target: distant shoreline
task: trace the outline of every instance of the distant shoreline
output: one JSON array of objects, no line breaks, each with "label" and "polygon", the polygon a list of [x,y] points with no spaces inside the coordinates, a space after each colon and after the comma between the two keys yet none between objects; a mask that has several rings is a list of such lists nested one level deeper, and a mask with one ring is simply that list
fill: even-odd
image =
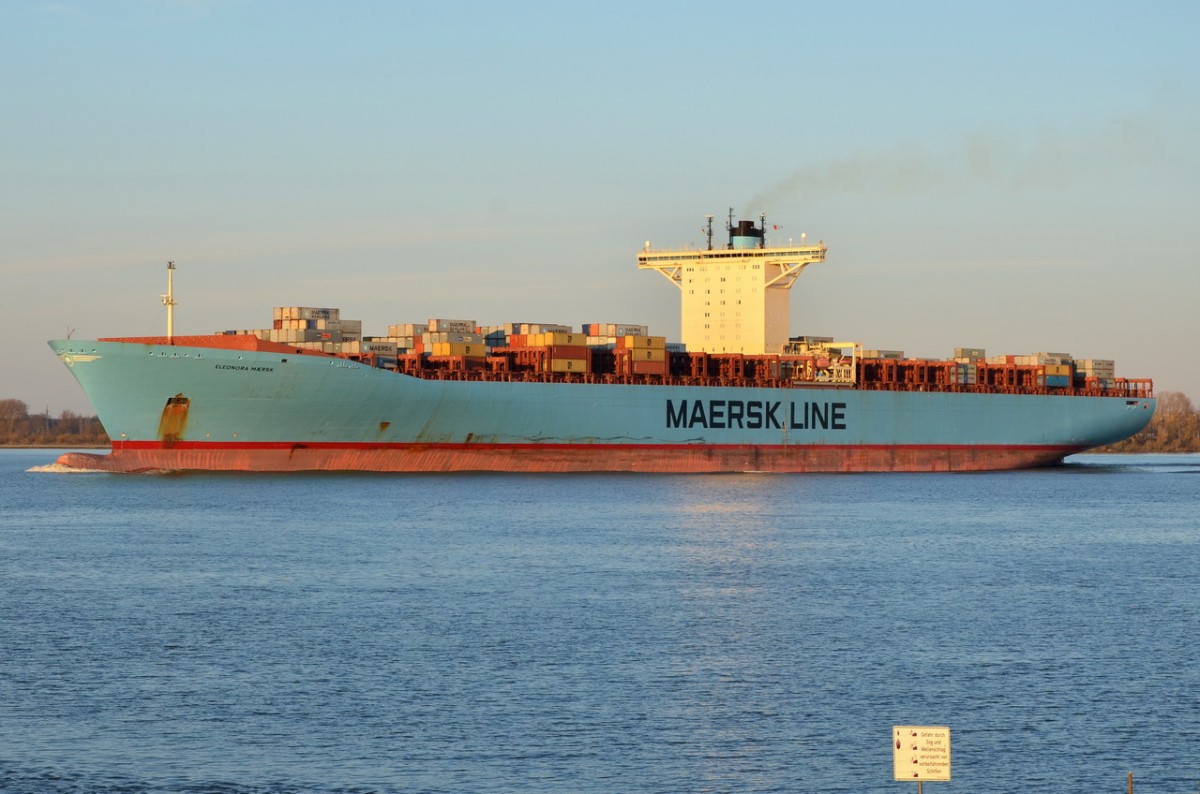
[{"label": "distant shoreline", "polygon": [[46,449],[50,450],[57,449],[111,449],[110,445],[90,445],[86,444],[70,445],[57,445],[21,444],[0,444],[0,449]]}]

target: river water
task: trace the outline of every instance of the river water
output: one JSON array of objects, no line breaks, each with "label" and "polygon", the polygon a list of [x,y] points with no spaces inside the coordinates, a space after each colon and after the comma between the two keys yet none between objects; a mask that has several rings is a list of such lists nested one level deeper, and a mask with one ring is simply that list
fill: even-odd
[{"label": "river water", "polygon": [[1138,792],[1196,792],[1200,786],[1200,456],[1075,456],[1059,468],[991,474],[775,475],[122,475],[57,473],[52,450],[7,450],[0,460],[0,792],[914,792],[915,784],[893,780],[893,725],[949,726],[952,781],[927,785],[936,792],[1121,792],[1132,770]]}]

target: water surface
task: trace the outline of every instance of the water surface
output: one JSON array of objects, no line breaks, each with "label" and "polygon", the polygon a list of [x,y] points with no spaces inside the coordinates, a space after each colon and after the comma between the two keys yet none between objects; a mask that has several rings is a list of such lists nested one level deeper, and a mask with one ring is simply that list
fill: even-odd
[{"label": "water surface", "polygon": [[899,723],[951,727],[953,782],[930,784],[929,792],[1122,792],[1130,770],[1140,791],[1195,792],[1200,774],[1200,456],[1075,456],[1062,468],[992,474],[780,475],[157,475],[63,474],[29,469],[53,462],[54,451],[0,451],[0,785],[0,790],[28,792],[530,792],[912,792],[892,779],[891,727]]}]

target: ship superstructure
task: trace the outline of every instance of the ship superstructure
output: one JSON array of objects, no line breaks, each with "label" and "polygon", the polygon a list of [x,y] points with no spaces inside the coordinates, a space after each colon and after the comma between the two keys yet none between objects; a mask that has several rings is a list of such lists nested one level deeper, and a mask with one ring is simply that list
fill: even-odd
[{"label": "ship superstructure", "polygon": [[784,352],[790,333],[790,289],[803,270],[810,264],[826,261],[826,246],[821,242],[814,246],[805,245],[768,246],[766,216],[760,215],[760,226],[744,219],[734,223],[732,209],[727,226],[730,240],[724,249],[713,249],[712,215],[707,217],[707,249],[653,250],[648,243],[638,257],[638,268],[657,271],[678,287],[681,294],[681,341],[688,350],[707,353],[777,354]]}]

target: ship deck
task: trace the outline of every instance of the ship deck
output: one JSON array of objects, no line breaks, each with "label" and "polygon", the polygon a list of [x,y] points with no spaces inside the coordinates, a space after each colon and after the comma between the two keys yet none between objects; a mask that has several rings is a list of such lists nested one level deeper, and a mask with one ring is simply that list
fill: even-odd
[{"label": "ship deck", "polygon": [[251,335],[215,335],[199,336],[108,338],[102,341],[157,345],[166,344],[347,359],[425,380],[542,383],[812,389],[1102,397],[1150,399],[1154,396],[1152,379],[1105,379],[1077,377],[1062,385],[1053,385],[1044,366],[916,359],[861,358],[830,363],[821,355],[752,355],[732,353],[668,352],[658,368],[647,371],[645,362],[636,361],[632,350],[585,348],[585,367],[579,372],[555,371],[556,346],[532,346],[493,348],[486,356],[437,356],[412,352],[394,357],[336,355],[264,340]]}]

